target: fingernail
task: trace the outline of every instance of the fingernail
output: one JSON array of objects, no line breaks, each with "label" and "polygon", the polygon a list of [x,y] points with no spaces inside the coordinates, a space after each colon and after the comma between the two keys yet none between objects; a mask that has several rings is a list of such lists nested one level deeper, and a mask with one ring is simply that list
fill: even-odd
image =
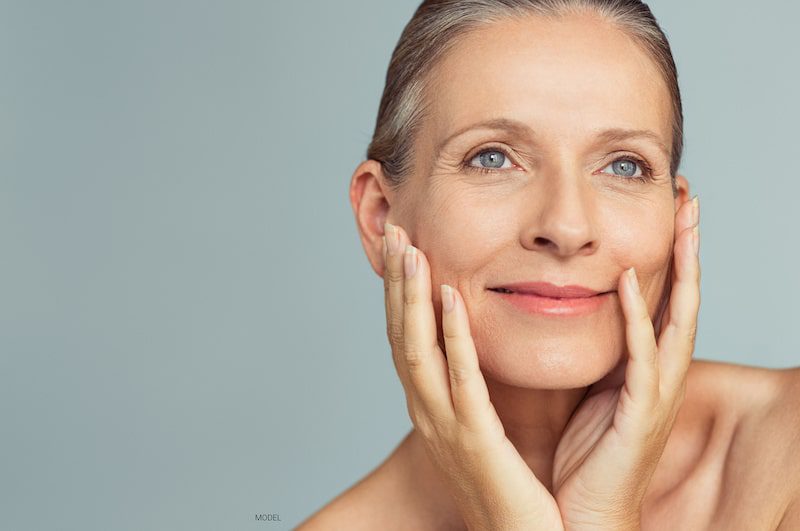
[{"label": "fingernail", "polygon": [[392,256],[397,255],[399,248],[399,232],[395,226],[387,222],[386,221],[384,228],[387,242],[388,246],[388,254]]},{"label": "fingernail", "polygon": [[387,245],[386,237],[384,234],[382,237],[382,249],[384,261],[385,262],[387,258],[387,250],[388,252]]},{"label": "fingernail", "polygon": [[636,276],[635,268],[631,267],[627,272],[628,276],[628,280],[632,289],[633,289],[636,294],[640,294],[637,275]]},{"label": "fingernail", "polygon": [[692,224],[697,225],[699,221],[699,198],[696,194],[692,200]]},{"label": "fingernail", "polygon": [[695,226],[692,230],[693,234],[693,244],[694,250],[696,257],[699,253],[699,226]]},{"label": "fingernail", "polygon": [[406,246],[404,261],[404,267],[406,278],[412,278],[417,270],[417,249],[410,244]]},{"label": "fingernail", "polygon": [[443,309],[444,312],[447,313],[451,312],[454,306],[454,296],[452,288],[449,285],[443,284],[441,286],[441,293]]}]

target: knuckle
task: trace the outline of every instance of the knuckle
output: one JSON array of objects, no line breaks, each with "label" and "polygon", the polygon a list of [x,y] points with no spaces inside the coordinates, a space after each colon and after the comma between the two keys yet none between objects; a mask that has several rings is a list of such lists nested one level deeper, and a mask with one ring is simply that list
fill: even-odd
[{"label": "knuckle", "polygon": [[415,428],[429,445],[438,446],[444,440],[448,440],[448,429],[446,420],[432,415],[426,412],[415,412],[413,420]]},{"label": "knuckle", "polygon": [[419,295],[413,291],[406,291],[404,295],[404,305],[407,307],[411,306],[417,303],[419,299]]},{"label": "knuckle", "polygon": [[467,368],[459,364],[451,363],[449,365],[448,370],[451,383],[456,386],[460,386],[466,384],[470,379],[471,373]]},{"label": "knuckle", "polygon": [[651,382],[659,380],[660,376],[659,357],[659,353],[657,347],[651,348],[644,348],[644,352],[643,357],[652,368],[652,373],[651,371],[650,378]]},{"label": "knuckle", "polygon": [[685,333],[686,337],[690,343],[694,343],[696,339],[697,333],[697,325],[693,324],[688,327],[688,328]]},{"label": "knuckle", "polygon": [[449,327],[443,327],[443,331],[442,331],[444,339],[446,339],[451,340],[459,338],[461,334],[460,334],[458,330],[454,330]]},{"label": "knuckle", "polygon": [[414,425],[417,430],[425,441],[433,441],[437,438],[435,429],[425,416],[419,414],[414,421]]},{"label": "knuckle", "polygon": [[391,268],[387,268],[385,273],[385,277],[388,282],[394,284],[402,282],[405,274],[401,271],[394,270]]},{"label": "knuckle", "polygon": [[387,325],[387,335],[391,343],[399,345],[402,344],[404,329],[403,325],[400,321],[391,320]]},{"label": "knuckle", "polygon": [[414,345],[406,345],[404,349],[404,357],[409,371],[416,371],[420,370],[424,363],[424,354],[418,346]]}]

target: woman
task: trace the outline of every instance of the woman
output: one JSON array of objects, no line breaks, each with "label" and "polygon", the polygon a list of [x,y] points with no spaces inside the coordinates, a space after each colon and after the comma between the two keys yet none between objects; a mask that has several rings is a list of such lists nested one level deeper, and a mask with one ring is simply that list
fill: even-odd
[{"label": "woman", "polygon": [[414,428],[381,466],[302,524],[298,529],[528,529],[800,529],[800,375],[797,369],[773,370],[692,359],[699,302],[699,200],[690,198],[688,179],[677,173],[682,149],[682,112],[676,72],[669,45],[646,4],[633,0],[451,0],[423,2],[406,28],[393,55],[369,156],[352,174],[351,199],[362,241],[372,266],[384,278],[388,336]]}]

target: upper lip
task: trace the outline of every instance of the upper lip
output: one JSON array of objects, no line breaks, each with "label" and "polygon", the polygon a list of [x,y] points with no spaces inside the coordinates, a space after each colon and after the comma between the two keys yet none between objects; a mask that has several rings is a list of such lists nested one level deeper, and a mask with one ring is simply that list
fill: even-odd
[{"label": "upper lip", "polygon": [[489,289],[494,289],[503,288],[518,293],[532,294],[540,296],[555,298],[582,298],[594,296],[606,292],[602,292],[578,285],[571,285],[559,286],[546,282],[518,282],[494,287]]}]

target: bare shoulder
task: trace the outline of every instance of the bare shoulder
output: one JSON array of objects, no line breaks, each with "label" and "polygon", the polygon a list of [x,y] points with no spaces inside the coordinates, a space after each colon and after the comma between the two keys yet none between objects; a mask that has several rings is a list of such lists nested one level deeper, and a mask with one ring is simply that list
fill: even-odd
[{"label": "bare shoulder", "polygon": [[779,438],[780,445],[787,451],[795,452],[800,449],[797,444],[800,440],[800,367],[790,367],[792,368],[774,369],[778,383],[777,391],[768,405],[766,419],[773,428],[783,436]]},{"label": "bare shoulder", "polygon": [[466,527],[444,486],[435,478],[431,484],[423,479],[427,472],[426,461],[422,456],[424,452],[412,429],[381,464],[360,481],[338,496],[296,528],[300,531],[328,530],[332,529],[398,531],[409,529],[417,531],[464,531]]},{"label": "bare shoulder", "polygon": [[[755,530],[800,529],[790,512],[800,510],[797,500],[800,483],[800,462],[795,458],[800,448],[800,368],[776,369],[694,358],[688,372],[686,394],[660,463],[651,483],[651,490],[645,506],[643,529],[751,529]],[[784,524],[794,521],[794,527]]]},{"label": "bare shoulder", "polygon": [[[728,418],[733,428],[731,436],[731,450],[737,450],[737,444],[750,453],[770,453],[776,459],[780,456],[795,455],[800,441],[800,367],[782,368],[769,368],[706,360],[695,360],[687,377],[695,400],[705,401],[708,408],[716,418]],[[799,463],[794,457],[788,465]]]},{"label": "bare shoulder", "polygon": [[787,380],[787,375],[800,369],[774,369],[706,359],[694,359],[691,366],[687,377],[690,385],[694,384],[694,395],[706,395],[704,398],[722,403],[716,405],[725,405],[728,411],[734,405],[738,412],[766,407],[773,403],[776,397],[776,392],[780,390]]},{"label": "bare shoulder", "polygon": [[307,531],[345,529],[354,531],[380,529],[386,530],[399,529],[397,518],[386,509],[388,499],[393,501],[392,507],[402,508],[404,495],[399,486],[396,475],[401,472],[397,467],[398,455],[403,451],[408,438],[407,436],[381,464],[360,480],[338,495],[296,527],[296,531]]},{"label": "bare shoulder", "polygon": [[369,497],[378,490],[372,487],[379,482],[380,466],[343,492],[338,495],[296,527],[296,531],[332,530],[336,529],[361,530],[374,529],[374,515],[370,509],[377,505],[370,502]]},{"label": "bare shoulder", "polygon": [[781,381],[780,391],[777,396],[769,411],[769,424],[774,432],[780,434],[776,441],[770,446],[775,447],[782,465],[779,473],[785,483],[787,494],[782,518],[777,529],[783,531],[800,529],[800,460],[796,459],[800,451],[800,366],[779,370]]},{"label": "bare shoulder", "polygon": [[[747,522],[755,529],[777,529],[791,517],[791,511],[797,512],[800,492],[800,462],[797,458],[800,447],[800,367],[775,369],[704,360],[698,360],[689,376],[689,385],[695,384],[695,392],[702,394],[704,388],[710,391],[716,417],[732,419],[727,448],[722,464],[720,497],[717,502],[716,517],[718,521]],[[795,530],[800,515],[794,515]]]},{"label": "bare shoulder", "polygon": [[360,513],[364,506],[355,502],[365,491],[364,487],[370,483],[376,471],[374,471],[338,495],[294,528],[298,531],[309,531],[339,529],[358,529],[359,523],[365,520]]}]

